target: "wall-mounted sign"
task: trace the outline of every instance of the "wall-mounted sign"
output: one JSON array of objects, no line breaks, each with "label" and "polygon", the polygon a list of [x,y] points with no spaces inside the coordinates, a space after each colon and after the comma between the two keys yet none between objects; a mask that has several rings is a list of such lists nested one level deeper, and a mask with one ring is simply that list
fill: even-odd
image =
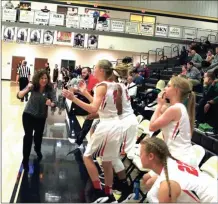
[{"label": "wall-mounted sign", "polygon": [[180,27],[176,27],[170,26],[169,28],[169,32],[168,36],[174,38],[180,38],[181,36],[181,28]]},{"label": "wall-mounted sign", "polygon": [[106,19],[103,20],[103,19],[99,20],[98,20],[96,28],[96,30],[103,31],[109,31],[110,29],[110,20],[108,19],[104,20]]},{"label": "wall-mounted sign", "polygon": [[4,21],[8,21],[15,22],[16,20],[16,11],[17,13],[16,9],[3,9],[2,12],[2,20]]},{"label": "wall-mounted sign", "polygon": [[62,14],[50,13],[49,24],[50,25],[63,26],[64,24],[64,14]]},{"label": "wall-mounted sign", "polygon": [[98,35],[89,34],[88,37],[87,44],[87,48],[90,49],[97,49],[98,47]]},{"label": "wall-mounted sign", "polygon": [[94,25],[94,18],[93,17],[85,16],[81,16],[80,19],[80,28],[82,28],[93,29]]},{"label": "wall-mounted sign", "polygon": [[48,25],[49,21],[49,14],[48,12],[36,11],[35,10],[34,19],[34,24],[43,25]]},{"label": "wall-mounted sign", "polygon": [[124,32],[125,28],[124,30],[125,26],[125,21],[117,20],[111,20],[111,31],[116,32]]},{"label": "wall-mounted sign", "polygon": [[44,30],[43,33],[43,44],[49,45],[53,44],[54,40],[54,31],[50,30]]},{"label": "wall-mounted sign", "polygon": [[58,31],[56,35],[56,44],[68,45],[72,45],[72,32],[66,32]]},{"label": "wall-mounted sign", "polygon": [[29,29],[27,28],[17,28],[17,33],[16,42],[21,43],[26,43],[28,41]]},{"label": "wall-mounted sign", "polygon": [[154,32],[154,24],[148,23],[141,23],[140,26],[140,32],[142,35],[153,36]]},{"label": "wall-mounted sign", "polygon": [[73,47],[82,48],[84,48],[85,34],[81,33],[74,33],[74,38]]},{"label": "wall-mounted sign", "polygon": [[79,16],[75,15],[74,16],[68,15],[66,17],[66,27],[75,28],[79,28]]},{"label": "wall-mounted sign", "polygon": [[39,29],[31,29],[30,32],[30,40],[29,40],[31,44],[39,44],[41,40],[41,30]]},{"label": "wall-mounted sign", "polygon": [[20,10],[20,14],[19,18],[20,22],[22,22],[33,23],[34,21],[34,11]]},{"label": "wall-mounted sign", "polygon": [[16,40],[15,39],[15,27],[4,27],[4,31],[3,38],[4,41],[8,41],[8,42]]},{"label": "wall-mounted sign", "polygon": [[139,24],[135,22],[126,22],[126,26],[125,31],[127,33],[134,34],[138,34],[138,26]]},{"label": "wall-mounted sign", "polygon": [[166,37],[168,32],[168,26],[164,25],[156,25],[155,35],[158,36]]},{"label": "wall-mounted sign", "polygon": [[196,29],[192,28],[184,28],[183,31],[183,38],[188,39],[192,39],[196,38]]}]

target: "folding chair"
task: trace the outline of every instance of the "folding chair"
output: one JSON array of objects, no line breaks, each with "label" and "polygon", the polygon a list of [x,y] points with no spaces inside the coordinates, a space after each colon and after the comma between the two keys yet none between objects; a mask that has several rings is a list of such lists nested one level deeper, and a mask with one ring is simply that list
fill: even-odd
[{"label": "folding chair", "polygon": [[202,172],[206,173],[212,177],[213,178],[217,180],[218,178],[218,156],[213,156],[211,157],[202,165],[200,169]]},{"label": "folding chair", "polygon": [[198,167],[199,165],[200,164],[202,160],[205,155],[205,150],[202,146],[198,145],[193,145],[192,147],[196,155],[196,159],[197,165]]}]

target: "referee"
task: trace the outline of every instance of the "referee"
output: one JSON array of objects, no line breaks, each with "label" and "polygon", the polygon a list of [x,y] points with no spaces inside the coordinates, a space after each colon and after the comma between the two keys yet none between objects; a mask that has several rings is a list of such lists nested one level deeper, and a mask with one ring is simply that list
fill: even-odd
[{"label": "referee", "polygon": [[[31,68],[27,67],[27,63],[26,61],[22,61],[22,63],[20,67],[18,67],[17,74],[16,82],[17,84],[19,80],[19,87],[20,91],[24,89],[28,84],[30,79],[30,69]],[[26,101],[28,101],[28,93],[24,96]],[[24,98],[21,98],[21,102],[25,101],[24,100]]]}]

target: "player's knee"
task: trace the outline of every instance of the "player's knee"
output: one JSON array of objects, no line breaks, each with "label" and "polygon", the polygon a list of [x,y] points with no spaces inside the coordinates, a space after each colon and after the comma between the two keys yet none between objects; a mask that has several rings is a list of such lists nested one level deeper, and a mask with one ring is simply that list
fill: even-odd
[{"label": "player's knee", "polygon": [[116,159],[112,161],[112,164],[115,172],[117,173],[123,171],[125,168],[121,160],[120,159]]}]

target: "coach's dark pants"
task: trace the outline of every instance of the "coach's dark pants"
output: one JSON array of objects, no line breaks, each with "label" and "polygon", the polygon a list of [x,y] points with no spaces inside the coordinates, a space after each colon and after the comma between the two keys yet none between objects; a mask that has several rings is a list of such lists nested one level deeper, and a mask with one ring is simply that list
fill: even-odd
[{"label": "coach's dark pants", "polygon": [[33,116],[30,114],[24,112],[22,118],[23,125],[25,134],[23,140],[23,161],[27,163],[29,159],[30,154],[32,145],[33,131],[34,129],[34,135],[35,151],[37,152],[41,152],[41,148],[43,133],[46,120],[46,118],[37,118]]},{"label": "coach's dark pants", "polygon": [[84,122],[81,130],[77,137],[76,143],[79,145],[80,145],[82,144],[84,139],[90,130],[93,122],[93,120],[89,120],[87,118]]},{"label": "coach's dark pants", "polygon": [[[29,82],[28,78],[22,77],[19,79],[19,86],[21,92],[26,86],[27,86]],[[24,96],[27,101],[28,99],[28,93]],[[21,98],[22,102],[24,99],[25,98]]]}]

